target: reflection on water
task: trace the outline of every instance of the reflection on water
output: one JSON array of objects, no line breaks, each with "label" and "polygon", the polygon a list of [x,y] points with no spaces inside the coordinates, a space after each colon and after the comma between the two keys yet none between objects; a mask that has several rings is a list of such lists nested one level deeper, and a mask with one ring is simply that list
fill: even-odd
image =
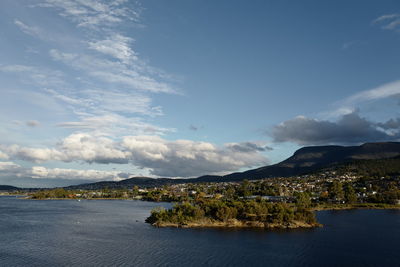
[{"label": "reflection on water", "polygon": [[400,262],[398,246],[400,239],[400,211],[372,210],[331,211],[319,212],[317,217],[325,226],[320,229],[270,232],[259,230],[239,230],[155,228],[143,222],[151,209],[161,204],[140,201],[108,200],[75,201],[71,200],[25,200],[12,197],[0,197],[0,266],[153,266],[157,265],[178,266],[334,266],[342,265],[365,266],[397,266]]}]

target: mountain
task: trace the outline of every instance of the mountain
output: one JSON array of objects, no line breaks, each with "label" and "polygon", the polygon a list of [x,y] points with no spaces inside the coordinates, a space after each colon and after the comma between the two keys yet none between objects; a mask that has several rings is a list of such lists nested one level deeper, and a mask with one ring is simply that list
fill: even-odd
[{"label": "mountain", "polygon": [[282,177],[306,174],[333,165],[347,162],[355,160],[366,160],[392,158],[400,156],[400,142],[382,142],[380,143],[368,143],[358,146],[316,146],[304,147],[298,150],[290,157],[280,163],[251,170],[239,173],[235,173],[224,176],[223,178],[234,181],[239,181],[245,179],[258,179],[272,177]]},{"label": "mountain", "polygon": [[140,187],[158,187],[169,184],[195,183],[206,182],[224,182],[241,181],[245,179],[251,180],[258,179],[276,177],[284,177],[300,175],[309,173],[332,166],[356,160],[360,161],[367,160],[396,158],[400,156],[400,142],[382,142],[378,143],[368,143],[358,146],[337,146],[333,145],[327,146],[316,146],[304,147],[296,151],[291,157],[279,163],[243,172],[239,172],[221,176],[206,175],[197,178],[181,179],[161,178],[135,177],[117,182],[108,181],[71,186],[66,189],[99,189],[107,187],[110,188],[125,188],[132,187],[136,185]]}]

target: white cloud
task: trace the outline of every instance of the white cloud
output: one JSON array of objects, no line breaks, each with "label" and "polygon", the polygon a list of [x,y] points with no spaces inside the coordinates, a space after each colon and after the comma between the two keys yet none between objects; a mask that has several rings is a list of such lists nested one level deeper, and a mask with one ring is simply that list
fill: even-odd
[{"label": "white cloud", "polygon": [[0,71],[7,72],[33,72],[35,70],[34,67],[30,66],[22,65],[1,65],[0,67]]},{"label": "white cloud", "polygon": [[386,14],[388,15],[383,15],[374,20],[373,20],[372,24],[380,24],[382,29],[389,30],[398,30],[400,25],[400,14]]},{"label": "white cloud", "polygon": [[161,108],[152,106],[152,99],[146,95],[134,92],[126,92],[115,90],[85,89],[78,92],[65,91],[61,92],[51,89],[46,89],[45,91],[54,98],[71,106],[74,108],[75,114],[81,113],[90,114],[94,116],[98,116],[107,113],[113,113],[116,117],[118,113],[127,113],[131,114],[135,113],[150,116],[156,116],[163,115]]},{"label": "white cloud", "polygon": [[60,71],[55,70],[36,66],[28,65],[21,65],[16,64],[12,65],[0,65],[0,72],[11,73],[18,76],[23,82],[32,86],[33,85],[39,86],[62,87],[62,88],[66,86],[66,83],[64,79],[64,74]]},{"label": "white cloud", "polygon": [[0,160],[5,160],[9,159],[9,156],[5,153],[1,151],[0,152]]},{"label": "white cloud", "polygon": [[133,39],[119,34],[114,34],[107,39],[94,41],[88,43],[90,49],[92,49],[104,54],[108,55],[120,60],[126,64],[130,63],[134,60],[139,60],[136,54],[130,47],[131,42],[132,44]]},{"label": "white cloud", "polygon": [[[63,81],[64,75],[58,71],[43,69],[34,66],[20,65],[0,65],[0,71],[14,74],[26,84],[41,86],[47,86],[40,92],[30,92],[10,91],[10,95],[14,95],[18,92],[29,95],[30,102],[42,105],[46,109],[52,106],[56,110],[60,110],[60,104],[64,107],[61,109],[65,112],[68,107],[78,119],[77,121],[58,123],[60,127],[76,128],[99,132],[103,129],[103,134],[109,134],[113,133],[118,135],[123,134],[164,134],[175,130],[161,127],[144,122],[144,119],[134,115],[157,116],[164,115],[160,106],[152,106],[152,99],[147,95],[133,91],[117,89],[110,89],[106,90],[101,88],[84,89],[78,90]],[[33,97],[38,100],[33,101]],[[32,122],[28,125],[33,126]]]},{"label": "white cloud", "polygon": [[6,146],[2,145],[2,150],[6,152],[9,156],[23,160],[40,163],[38,162],[43,162],[51,160],[58,160],[62,159],[62,153],[55,149],[43,148],[38,148],[22,147],[18,145],[14,145]]},{"label": "white cloud", "polygon": [[2,146],[2,150],[9,154],[11,157],[22,160],[40,163],[53,160],[54,161],[62,161],[66,162],[77,161],[81,161],[91,163],[95,162],[98,163],[128,163],[130,152],[126,152],[119,149],[117,144],[110,139],[105,137],[92,137],[91,135],[82,133],[76,133],[67,137],[57,144],[57,148],[42,148],[22,147],[18,145]]},{"label": "white cloud", "polygon": [[19,169],[21,166],[12,162],[0,162],[0,170],[1,172],[6,171],[11,171],[17,169]]},{"label": "white cloud", "polygon": [[[44,42],[52,41],[48,55],[55,61],[51,69],[38,66],[10,65],[0,66],[0,71],[11,73],[17,76],[16,80],[30,85],[49,97],[53,98],[59,103],[64,105],[65,111],[72,111],[71,120],[63,121],[57,124],[61,127],[90,132],[95,135],[109,135],[113,134],[117,137],[127,134],[163,134],[174,130],[147,123],[145,115],[151,117],[163,115],[162,108],[158,106],[153,106],[150,93],[175,93],[176,89],[170,84],[171,76],[151,66],[146,62],[140,59],[137,52],[132,47],[134,39],[123,34],[116,26],[121,23],[132,26],[137,26],[141,9],[138,3],[130,3],[124,0],[105,1],[83,0],[44,0],[41,4],[31,5],[36,8],[50,8],[79,28],[86,28],[73,30],[67,34],[73,39],[72,46],[66,46],[61,37],[54,33],[58,37],[53,40],[47,38],[47,31],[52,29],[46,26],[40,27],[28,25],[17,19],[13,22],[24,32],[37,37]],[[58,65],[62,71],[56,70]]]},{"label": "white cloud", "polygon": [[126,86],[129,88],[147,92],[160,93],[173,93],[176,91],[172,87],[165,83],[157,81],[157,80],[142,72],[144,68],[140,65],[126,65],[119,61],[113,61],[96,57],[86,54],[65,53],[55,49],[51,49],[50,54],[53,59],[64,63],[79,71],[85,71],[90,76],[108,83]]},{"label": "white cloud", "polygon": [[101,171],[89,169],[89,170],[68,169],[62,168],[48,168],[41,166],[34,166],[30,168],[25,168],[13,162],[0,162],[0,177],[15,178],[15,179],[22,178],[47,179],[55,179],[78,180],[93,180],[98,181],[109,180],[118,181],[126,178],[130,176],[130,174],[117,171]]},{"label": "white cloud", "polygon": [[386,14],[388,15],[383,15],[374,20],[373,23],[375,23],[386,20],[393,19],[399,17],[400,17],[400,14]]},{"label": "white cloud", "polygon": [[400,81],[395,81],[393,82],[387,83],[372,89],[367,90],[357,93],[339,101],[333,104],[333,105],[337,107],[333,110],[321,113],[322,116],[327,118],[338,117],[355,112],[360,104],[372,102],[377,101],[388,98],[394,98],[400,96]]},{"label": "white cloud", "polygon": [[53,160],[68,162],[74,161],[81,162],[109,164],[107,163],[131,164],[139,168],[148,169],[152,175],[171,177],[192,177],[207,174],[224,173],[237,170],[241,168],[261,165],[267,163],[267,159],[258,152],[265,151],[265,148],[256,143],[247,142],[243,143],[230,143],[220,147],[210,143],[185,140],[168,141],[158,136],[126,136],[120,141],[115,141],[109,138],[81,133],[71,135],[59,142],[55,148],[30,148],[14,145],[0,147],[12,157],[17,159],[38,162]]},{"label": "white cloud", "polygon": [[[29,25],[21,21],[22,20],[15,19],[14,24],[24,33],[44,42],[51,42],[52,45],[63,44],[65,45],[66,43],[73,44],[80,40],[73,37],[75,36],[69,35],[59,31],[55,31],[46,25],[40,27],[36,25]],[[37,43],[34,48],[26,44],[25,52],[37,54],[40,54],[39,49],[38,51],[36,47]]]},{"label": "white cloud", "polygon": [[385,99],[391,98],[397,101],[400,95],[400,81],[389,82],[372,89],[362,91],[352,95],[335,103],[336,108],[330,111],[319,113],[323,119],[318,119],[300,116],[285,121],[273,127],[270,134],[273,138],[275,142],[290,142],[302,145],[344,144],[356,144],[365,142],[384,141],[396,141],[400,140],[400,135],[399,118],[392,118],[385,122],[375,122],[363,117],[359,113],[359,107],[363,105],[373,103]]},{"label": "white cloud", "polygon": [[100,163],[128,163],[128,161],[131,153],[127,151],[123,151],[119,148],[118,144],[109,138],[103,137],[94,137],[88,134],[80,133],[76,133],[78,134],[73,134],[64,139],[59,145],[58,148],[63,154],[62,160],[66,161],[70,161],[79,160],[91,163],[93,162]]},{"label": "white cloud", "polygon": [[[34,90],[30,90],[15,88],[17,89],[6,89],[2,90],[2,94],[3,100],[7,99],[14,102],[24,106],[29,111],[24,113],[28,114],[32,111],[38,119],[43,119],[39,116],[42,114],[36,114],[39,109],[44,117],[51,112],[58,115],[61,114],[65,114],[66,110],[66,107],[44,92]],[[5,114],[7,114],[9,121],[13,120],[13,124],[20,125],[26,124],[19,118],[13,117],[15,112],[9,112],[6,110]]]},{"label": "white cloud", "polygon": [[91,135],[100,136],[117,136],[122,133],[147,134],[152,134],[163,135],[167,133],[176,131],[172,128],[164,128],[160,127],[147,123],[143,122],[143,120],[139,118],[129,118],[112,113],[108,113],[108,114],[96,116],[90,115],[91,116],[82,115],[80,121],[75,121],[63,122],[56,125],[59,127],[66,128],[77,129],[81,131],[90,132]]},{"label": "white cloud", "polygon": [[36,127],[40,125],[40,122],[36,120],[30,120],[26,122],[26,125],[30,127]]},{"label": "white cloud", "polygon": [[[30,92],[53,99],[56,104],[61,104],[65,111],[57,126],[75,131],[52,147],[33,147],[18,145],[0,145],[0,149],[4,152],[4,159],[13,158],[38,163],[52,161],[94,163],[112,163],[129,164],[149,170],[151,174],[166,176],[188,176],[224,172],[263,163],[267,160],[256,150],[252,151],[249,145],[236,146],[231,144],[220,147],[210,143],[185,140],[168,141],[158,136],[176,130],[151,124],[147,119],[163,115],[162,108],[152,103],[152,94],[157,93],[178,93],[170,75],[150,65],[134,48],[134,38],[120,31],[116,26],[124,23],[124,28],[138,25],[140,9],[137,3],[129,3],[125,0],[104,1],[84,0],[43,0],[41,4],[34,5],[35,8],[50,8],[75,27],[64,27],[72,42],[65,44],[61,38],[46,25],[34,26],[26,24],[23,19],[13,21],[26,34],[38,37],[42,47],[48,47],[48,53],[41,56],[51,59],[50,67],[43,67],[40,60],[37,66],[19,65],[0,65],[0,71],[16,76],[14,80],[30,86]],[[50,169],[39,165],[31,169],[20,171],[20,175],[40,177],[89,176],[96,171],[81,173],[59,169]],[[48,101],[43,99],[32,101],[44,106]],[[39,123],[30,120],[27,124],[33,127]],[[45,123],[41,117],[34,117]],[[58,38],[50,39],[53,34]],[[22,122],[26,119],[17,118]]]},{"label": "white cloud", "polygon": [[54,8],[60,11],[60,15],[68,18],[75,23],[77,23],[77,27],[84,27],[94,29],[101,27],[114,25],[120,23],[124,20],[128,20],[137,21],[139,17],[140,11],[139,9],[134,10],[123,6],[123,4],[127,2],[126,0],[103,1],[85,0],[48,0],[37,6]]},{"label": "white cloud", "polygon": [[39,37],[43,36],[43,34],[42,30],[38,27],[33,26],[29,26],[25,24],[19,20],[15,19],[14,22],[14,24],[18,26],[21,30],[22,31],[27,34],[37,37]]},{"label": "white cloud", "polygon": [[352,41],[346,42],[342,44],[342,50],[346,50],[351,49],[354,47],[358,47],[366,44],[366,42],[364,41],[354,40]]},{"label": "white cloud", "polygon": [[36,178],[59,179],[67,179],[74,180],[78,179],[87,180],[111,180],[118,181],[123,179],[123,176],[125,179],[127,174],[116,171],[109,171],[87,170],[82,170],[59,168],[47,168],[40,166],[34,166],[26,173],[32,178]]},{"label": "white cloud", "polygon": [[345,99],[343,102],[346,105],[353,105],[361,102],[377,100],[394,96],[399,95],[400,95],[400,81],[396,81],[388,83],[387,83],[372,89],[360,92]]},{"label": "white cloud", "polygon": [[[0,71],[10,73],[16,74],[19,80],[30,85],[45,86],[41,91],[24,93],[29,95],[30,102],[42,105],[47,109],[50,107],[56,107],[56,110],[60,110],[60,104],[63,105],[63,112],[68,107],[79,120],[71,122],[60,122],[58,126],[85,129],[92,131],[94,128],[98,132],[102,129],[106,135],[112,132],[115,134],[163,134],[174,130],[145,123],[143,118],[137,117],[132,117],[132,115],[158,116],[163,115],[161,107],[157,106],[152,106],[152,100],[148,95],[130,90],[122,90],[121,88],[111,89],[95,88],[78,90],[63,80],[65,75],[58,71],[43,69],[35,66],[21,65],[0,65]],[[15,95],[18,91],[10,91],[10,95]],[[38,100],[33,101],[33,97]]]},{"label": "white cloud", "polygon": [[173,177],[180,176],[184,177],[204,175],[205,174],[226,172],[237,170],[243,167],[248,167],[262,164],[266,164],[267,161],[265,157],[259,154],[257,150],[247,151],[239,151],[233,150],[228,147],[218,147],[213,144],[205,142],[196,142],[188,140],[184,140],[168,141],[156,136],[128,136],[123,139],[122,146],[132,153],[132,159],[134,164],[140,167],[148,168],[152,174],[159,176],[164,176]]}]

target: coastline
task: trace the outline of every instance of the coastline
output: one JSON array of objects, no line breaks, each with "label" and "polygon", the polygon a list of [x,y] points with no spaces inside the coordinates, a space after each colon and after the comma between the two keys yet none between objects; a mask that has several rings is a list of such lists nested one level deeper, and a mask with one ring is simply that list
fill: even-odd
[{"label": "coastline", "polygon": [[342,210],[361,209],[377,209],[398,210],[400,209],[400,205],[392,204],[369,203],[359,203],[357,204],[336,204],[322,205],[315,207],[311,208],[312,211],[336,210]]},{"label": "coastline", "polygon": [[266,223],[259,221],[241,221],[236,219],[232,219],[225,222],[219,221],[205,220],[183,223],[159,222],[152,223],[151,225],[157,227],[163,228],[167,227],[176,228],[253,228],[274,230],[309,228],[321,227],[324,225],[317,223],[307,223],[299,221],[293,221],[289,223],[282,224],[276,223]]},{"label": "coastline", "polygon": [[[136,201],[141,199],[122,198],[34,198],[28,196],[23,198],[23,199],[38,200],[80,200],[78,201],[85,200],[119,200]],[[153,201],[148,201],[151,202],[155,202]]]},{"label": "coastline", "polygon": [[[311,207],[310,210],[313,211],[336,210],[364,209],[393,209],[395,210],[400,209],[400,204],[396,204],[374,203],[357,203],[355,204],[334,204],[320,205],[315,207]],[[17,196],[22,199],[41,200],[132,200],[152,202],[156,203],[163,202],[168,202],[166,201],[155,201],[139,199],[129,198],[33,198],[29,196],[21,195],[8,195],[11,196]],[[174,202],[169,202],[172,203]]]},{"label": "coastline", "polygon": [[[203,219],[203,220],[184,222],[186,223],[158,222],[150,222],[151,226],[162,228],[235,228],[239,229],[248,228],[253,228],[270,230],[305,229],[309,229],[324,226],[318,222],[314,223],[308,223],[301,221],[292,221],[289,223],[267,223],[260,221],[243,221],[235,219],[231,219],[226,221],[218,221],[210,219]],[[400,205],[393,204],[373,203],[360,203],[356,204],[323,204],[309,209],[313,212],[335,210],[359,210],[363,209],[378,210],[400,210]],[[76,201],[87,200],[134,200],[136,199],[120,198],[91,198],[87,199],[83,198],[50,198],[36,199],[28,196],[18,195],[21,199],[44,200],[72,200]],[[151,203],[155,201],[147,201]]]}]

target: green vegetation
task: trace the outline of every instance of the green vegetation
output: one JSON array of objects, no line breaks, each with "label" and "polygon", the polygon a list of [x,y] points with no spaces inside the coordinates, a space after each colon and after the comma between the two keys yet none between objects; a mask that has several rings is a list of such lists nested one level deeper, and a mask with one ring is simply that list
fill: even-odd
[{"label": "green vegetation", "polygon": [[39,199],[58,198],[74,198],[74,195],[71,194],[73,193],[65,190],[66,189],[60,188],[56,188],[58,189],[46,190],[42,190],[32,193],[31,197],[34,199]]},{"label": "green vegetation", "polygon": [[395,204],[375,203],[364,203],[344,204],[336,204],[322,203],[315,206],[311,209],[316,211],[323,210],[337,210],[356,209],[400,209],[400,206]]},{"label": "green vegetation", "polygon": [[157,226],[208,227],[249,227],[282,228],[311,227],[318,225],[312,210],[333,209],[369,208],[384,209],[400,208],[400,158],[396,159],[355,161],[321,170],[316,173],[295,177],[270,178],[258,180],[245,180],[241,182],[195,183],[166,185],[161,187],[143,188],[136,187],[125,189],[71,190],[60,188],[27,193],[34,199],[133,199],[160,202],[176,202],[175,206],[169,210],[157,209],[153,211],[147,221]]},{"label": "green vegetation", "polygon": [[376,178],[387,177],[400,176],[400,157],[395,158],[384,159],[372,160],[357,160],[344,164],[339,165],[341,166],[334,167],[335,171],[340,175],[348,173],[352,173],[360,177],[376,179]]},{"label": "green vegetation", "polygon": [[158,226],[206,226],[210,227],[217,226],[250,227],[281,228],[313,227],[319,225],[316,220],[314,213],[307,208],[308,201],[305,196],[299,202],[294,205],[290,205],[286,203],[271,203],[261,199],[253,200],[232,201],[216,200],[205,200],[194,202],[185,202],[177,204],[172,208],[167,210],[162,208],[158,208],[152,211],[150,217],[145,221]]}]

